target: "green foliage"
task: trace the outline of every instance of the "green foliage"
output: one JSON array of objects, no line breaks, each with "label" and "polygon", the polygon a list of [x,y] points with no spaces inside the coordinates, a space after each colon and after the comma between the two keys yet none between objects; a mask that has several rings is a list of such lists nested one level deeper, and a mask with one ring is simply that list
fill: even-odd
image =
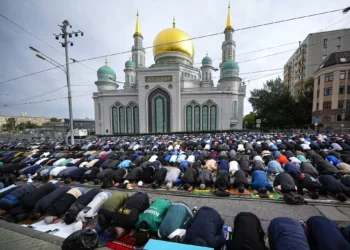
[{"label": "green foliage", "polygon": [[254,112],[256,112],[256,116],[262,120],[262,127],[276,128],[299,127],[309,123],[311,119],[313,87],[313,78],[309,78],[306,82],[304,92],[300,94],[298,100],[294,99],[279,77],[274,80],[269,80],[264,84],[262,89],[253,89],[251,92],[251,96],[248,100],[252,105]]},{"label": "green foliage", "polygon": [[251,129],[255,128],[256,118],[257,120],[256,114],[253,112],[250,113],[245,116],[244,115],[243,122],[243,128],[250,129]]},{"label": "green foliage", "polygon": [[50,119],[50,122],[58,122],[59,120],[55,117],[54,117]]}]

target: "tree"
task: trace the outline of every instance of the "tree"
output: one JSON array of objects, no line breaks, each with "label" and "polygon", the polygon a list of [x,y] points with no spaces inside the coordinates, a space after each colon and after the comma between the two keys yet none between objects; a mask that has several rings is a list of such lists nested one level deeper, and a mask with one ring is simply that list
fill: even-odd
[{"label": "tree", "polygon": [[257,117],[262,120],[262,126],[272,128],[283,128],[289,126],[295,126],[294,114],[293,110],[295,106],[295,101],[289,92],[280,78],[279,77],[274,80],[268,80],[264,84],[262,89],[253,89],[251,92],[251,96],[248,100],[252,105],[253,109],[256,113]]},{"label": "tree", "polygon": [[310,124],[312,121],[312,112],[314,83],[314,79],[313,77],[309,77],[306,81],[302,92],[298,97],[295,110],[296,112],[296,123],[298,127],[304,126]]},{"label": "tree", "polygon": [[13,130],[14,130],[16,125],[16,122],[15,118],[8,118],[7,120],[6,127],[8,131]]},{"label": "tree", "polygon": [[55,117],[54,117],[50,119],[50,122],[58,122],[59,120]]},{"label": "tree", "polygon": [[250,112],[250,113],[245,116],[244,115],[243,122],[243,128],[249,129],[253,129],[256,122],[256,114],[254,112]]}]

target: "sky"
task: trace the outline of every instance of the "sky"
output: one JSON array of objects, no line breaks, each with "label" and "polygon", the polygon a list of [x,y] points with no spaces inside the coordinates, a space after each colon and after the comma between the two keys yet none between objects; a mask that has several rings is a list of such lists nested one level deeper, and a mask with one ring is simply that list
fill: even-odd
[{"label": "sky", "polygon": [[[69,48],[69,57],[80,60],[97,57],[101,58],[84,62],[84,66],[78,63],[70,65],[70,77],[72,86],[73,106],[73,118],[94,118],[92,94],[97,89],[94,83],[97,79],[96,71],[104,64],[105,56],[119,52],[128,52],[108,57],[109,65],[115,70],[118,81],[124,82],[124,64],[129,58],[135,30],[136,13],[138,9],[144,47],[151,46],[156,35],[164,29],[171,27],[173,15],[176,19],[176,27],[183,29],[191,38],[225,31],[228,0],[130,0],[126,1],[114,0],[0,0],[0,14],[9,19],[31,33],[31,35],[0,16],[0,115],[21,115],[24,111],[29,116],[38,116],[63,118],[68,117],[68,109],[66,77],[63,71],[55,69],[4,83],[1,82],[54,67],[46,61],[38,59],[29,47],[33,47],[62,64],[65,63],[64,49],[52,34],[61,32],[58,26],[64,20],[68,20],[72,26],[71,31],[82,30],[85,36],[73,37],[74,46]],[[309,33],[350,27],[350,13],[345,15],[339,12],[235,32],[233,36],[236,43],[236,60],[239,64],[241,77],[248,84],[244,110],[244,114],[251,112],[252,108],[248,101],[252,89],[261,88],[266,80],[279,76],[283,79],[283,66],[298,46],[298,41],[303,41]],[[344,8],[349,6],[348,0],[284,0],[245,0],[235,1],[231,0],[231,19],[233,27],[237,29],[301,16]],[[224,33],[214,36],[193,40],[195,52],[195,66],[200,67],[200,62],[207,52],[213,60],[213,66],[217,68],[221,60],[221,46],[224,39]],[[152,49],[146,49],[146,66],[151,66],[154,62]],[[219,71],[213,74],[215,86],[218,82]],[[19,103],[45,101],[45,102],[21,105]],[[248,73],[257,71],[267,71],[260,73]],[[248,53],[257,50],[263,51]],[[46,101],[59,98],[54,101]]]}]

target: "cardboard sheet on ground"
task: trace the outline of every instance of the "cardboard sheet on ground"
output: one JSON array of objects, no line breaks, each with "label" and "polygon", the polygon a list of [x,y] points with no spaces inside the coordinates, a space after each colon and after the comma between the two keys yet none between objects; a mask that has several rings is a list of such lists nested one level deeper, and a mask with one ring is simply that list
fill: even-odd
[{"label": "cardboard sheet on ground", "polygon": [[157,240],[150,239],[144,247],[143,249],[152,250],[164,249],[169,250],[179,250],[177,249],[186,250],[213,250],[213,248],[203,247],[196,246],[192,245],[183,244],[170,242],[165,241]]},{"label": "cardboard sheet on ground", "polygon": [[42,220],[38,222],[31,225],[32,227],[33,225],[34,229],[42,232],[45,232],[49,230],[53,230],[58,229],[59,231],[55,233],[51,234],[53,235],[64,238],[66,238],[71,234],[74,232],[74,223],[73,223],[69,225],[65,224],[63,221],[55,224],[48,224],[50,225],[45,224],[44,220]]}]

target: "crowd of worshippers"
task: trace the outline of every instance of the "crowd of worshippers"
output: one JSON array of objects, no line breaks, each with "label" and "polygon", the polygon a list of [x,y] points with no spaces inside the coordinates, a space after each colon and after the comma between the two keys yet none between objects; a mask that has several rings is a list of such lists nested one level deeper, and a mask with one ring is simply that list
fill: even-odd
[{"label": "crowd of worshippers", "polygon": [[[24,179],[29,173],[33,179],[45,181],[57,178],[63,180],[68,184],[74,182],[91,182],[104,188],[109,188],[113,186],[123,189],[130,183],[134,183],[141,187],[163,188],[170,189],[175,185],[190,191],[194,188],[204,189],[215,186],[215,194],[219,196],[229,196],[229,188],[236,188],[239,193],[244,193],[246,189],[251,189],[262,198],[267,198],[274,188],[284,195],[285,201],[291,204],[299,204],[305,202],[301,196],[307,190],[312,199],[318,199],[320,194],[324,195],[331,194],[341,201],[346,201],[350,194],[350,140],[346,138],[310,137],[303,137],[279,138],[274,138],[249,138],[236,140],[229,137],[198,141],[191,139],[180,141],[173,140],[169,141],[155,140],[149,146],[135,149],[137,142],[104,145],[101,151],[94,150],[95,144],[83,146],[86,151],[72,151],[57,152],[38,149],[28,152],[0,152],[0,175],[6,175],[11,174]],[[251,181],[246,180],[250,174]],[[163,168],[170,165],[174,168]]]},{"label": "crowd of worshippers", "polygon": [[[124,192],[116,192],[112,194],[97,188],[85,192],[83,188],[72,188],[51,183],[46,183],[39,187],[29,184],[22,186],[11,185],[0,192],[0,211],[4,220],[19,222],[28,219],[36,220],[43,219],[46,224],[56,223],[60,221],[69,225],[74,223],[73,227],[75,232],[85,229],[95,230],[98,234],[110,234],[110,240],[117,240],[126,235],[132,235],[136,241],[136,246],[143,247],[151,237],[169,241],[219,249],[225,245],[228,250],[235,249],[267,250],[265,235],[259,219],[255,214],[247,212],[240,212],[235,217],[232,235],[227,237],[228,232],[224,230],[225,222],[216,210],[206,206],[190,209],[185,203],[179,202],[171,203],[168,199],[157,198],[151,203],[147,194],[139,192],[135,193],[130,196]],[[350,250],[350,226],[346,228],[339,228],[336,223],[324,217],[315,216],[308,219],[305,223],[286,217],[280,217],[273,219],[268,227],[268,242],[270,249],[279,250],[329,249],[336,250]]]}]

